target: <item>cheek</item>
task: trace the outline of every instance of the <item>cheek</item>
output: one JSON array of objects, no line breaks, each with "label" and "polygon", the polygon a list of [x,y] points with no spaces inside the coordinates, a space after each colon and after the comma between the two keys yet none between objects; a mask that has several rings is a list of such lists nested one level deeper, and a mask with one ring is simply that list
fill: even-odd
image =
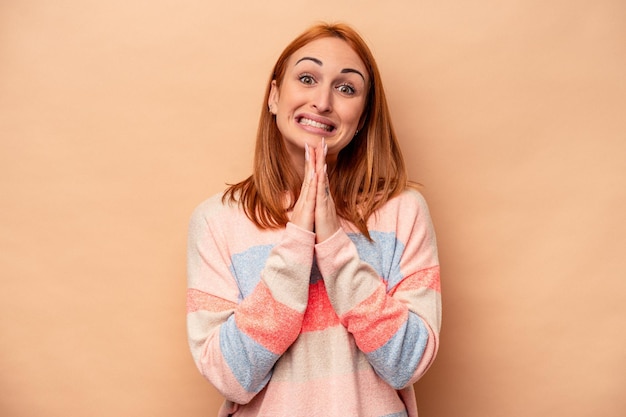
[{"label": "cheek", "polygon": [[350,100],[344,104],[346,104],[343,110],[345,121],[349,120],[356,123],[360,120],[365,107],[363,100]]},{"label": "cheek", "polygon": [[359,122],[363,112],[364,111],[363,106],[358,105],[360,106],[355,106],[350,108],[345,114],[346,115],[345,120],[351,124],[356,124]]},{"label": "cheek", "polygon": [[283,107],[289,107],[294,105],[303,100],[303,93],[289,83],[284,83],[282,90],[281,88],[281,93],[279,102],[281,103]]}]

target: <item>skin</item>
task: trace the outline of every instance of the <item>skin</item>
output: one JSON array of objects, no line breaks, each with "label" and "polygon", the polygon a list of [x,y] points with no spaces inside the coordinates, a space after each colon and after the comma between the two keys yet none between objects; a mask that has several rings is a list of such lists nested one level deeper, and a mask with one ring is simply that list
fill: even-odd
[{"label": "skin", "polygon": [[276,80],[272,82],[268,103],[271,112],[276,115],[276,122],[290,155],[293,166],[303,179],[301,192],[292,212],[291,222],[316,234],[316,244],[325,241],[341,227],[329,187],[327,169],[335,163],[338,154],[353,138],[358,128],[365,105],[368,83],[366,67],[357,55],[345,41],[335,38],[323,38],[309,43],[297,51],[288,59],[285,76],[279,89]]}]

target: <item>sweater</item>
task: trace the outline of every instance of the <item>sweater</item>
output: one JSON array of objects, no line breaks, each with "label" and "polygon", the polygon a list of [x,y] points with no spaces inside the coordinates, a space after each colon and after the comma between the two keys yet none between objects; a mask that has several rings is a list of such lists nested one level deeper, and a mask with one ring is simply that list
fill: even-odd
[{"label": "sweater", "polygon": [[288,222],[284,228],[260,229],[247,217],[238,203],[222,202],[221,194],[208,199],[194,210],[189,224],[187,270],[187,330],[191,353],[200,372],[225,398],[217,416],[326,417],[417,417],[417,409],[413,385],[432,364],[438,349],[441,315],[440,274],[435,235],[426,202],[418,191],[407,189],[374,213],[367,222],[371,242],[349,222],[342,219],[340,231],[317,245],[314,233]]}]

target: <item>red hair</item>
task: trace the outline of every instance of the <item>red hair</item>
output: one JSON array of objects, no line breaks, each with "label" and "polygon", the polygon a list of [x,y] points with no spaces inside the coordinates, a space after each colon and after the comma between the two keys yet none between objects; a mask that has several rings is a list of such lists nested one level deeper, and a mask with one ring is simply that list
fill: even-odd
[{"label": "red hair", "polygon": [[392,124],[380,74],[373,56],[367,45],[358,33],[347,24],[318,24],[305,31],[288,45],[277,60],[266,89],[258,128],[254,160],[253,174],[244,181],[229,186],[222,199],[240,203],[247,215],[259,228],[275,228],[284,226],[288,221],[287,212],[292,209],[299,195],[302,181],[292,166],[283,140],[273,114],[267,111],[271,82],[275,80],[279,89],[283,80],[288,59],[300,48],[317,39],[332,37],[345,41],[357,54],[366,67],[370,82],[366,104],[360,121],[358,133],[345,148],[339,152],[335,165],[329,172],[330,188],[339,216],[351,222],[366,236],[370,238],[366,223],[369,217],[388,200],[403,191],[409,184],[404,162]]}]

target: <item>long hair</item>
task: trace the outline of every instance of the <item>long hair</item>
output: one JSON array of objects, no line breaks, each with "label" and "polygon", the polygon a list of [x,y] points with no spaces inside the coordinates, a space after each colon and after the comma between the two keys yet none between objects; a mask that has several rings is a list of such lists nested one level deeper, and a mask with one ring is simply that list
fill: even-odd
[{"label": "long hair", "polygon": [[286,47],[276,62],[266,89],[258,128],[253,166],[253,174],[242,182],[229,185],[223,197],[223,201],[227,200],[241,204],[247,216],[260,228],[276,228],[284,226],[288,221],[288,212],[293,208],[300,192],[302,180],[293,167],[273,114],[267,110],[271,82],[275,80],[279,89],[283,80],[288,59],[300,48],[317,39],[332,37],[342,39],[354,50],[366,67],[370,82],[365,107],[360,120],[358,133],[338,154],[335,166],[328,171],[330,188],[338,215],[354,224],[360,232],[370,239],[366,224],[369,217],[391,198],[403,191],[409,184],[404,162],[392,124],[380,74],[372,53],[360,35],[348,25],[323,23],[311,27],[296,38]]}]

